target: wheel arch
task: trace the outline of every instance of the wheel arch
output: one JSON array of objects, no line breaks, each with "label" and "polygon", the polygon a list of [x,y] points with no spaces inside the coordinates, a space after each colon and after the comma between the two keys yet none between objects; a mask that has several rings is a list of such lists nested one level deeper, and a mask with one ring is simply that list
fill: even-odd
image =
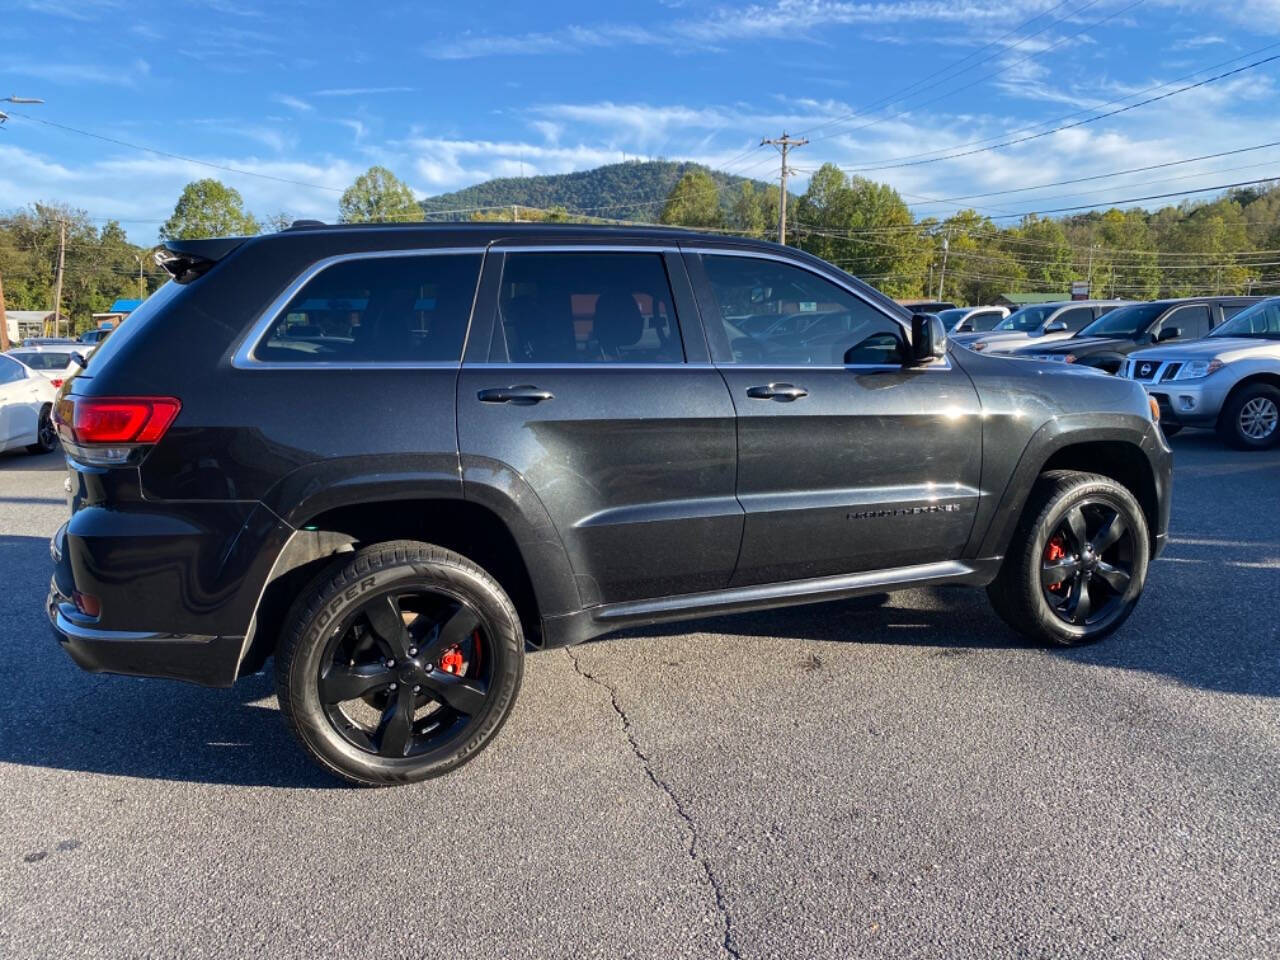
[{"label": "wheel arch", "polygon": [[541,645],[543,617],[576,607],[576,598],[566,596],[566,588],[577,589],[561,547],[561,567],[552,552],[529,550],[529,532],[511,524],[487,505],[458,497],[433,497],[360,498],[327,507],[297,521],[295,530],[276,559],[257,604],[241,660],[241,674],[259,670],[276,647],[294,599],[312,578],[343,554],[367,544],[408,539],[431,543],[451,550],[472,560],[497,580],[510,597],[520,615],[526,638],[535,645]]},{"label": "wheel arch", "polygon": [[[1027,508],[1036,481],[1045,471],[1070,470],[1099,474],[1113,479],[1131,492],[1141,507],[1149,527],[1153,553],[1159,549],[1159,537],[1167,523],[1169,505],[1165,479],[1158,475],[1152,454],[1156,428],[1142,420],[1143,428],[1117,422],[1111,426],[1074,430],[1063,418],[1045,425],[1029,442],[1002,496],[1001,505],[982,538],[977,556],[1004,556],[1018,524]],[[1161,446],[1166,457],[1168,447]]]},{"label": "wheel arch", "polygon": [[1247,375],[1232,386],[1224,398],[1217,419],[1217,425],[1221,426],[1227,411],[1235,397],[1244,389],[1262,383],[1280,389],[1280,373],[1264,371]]}]

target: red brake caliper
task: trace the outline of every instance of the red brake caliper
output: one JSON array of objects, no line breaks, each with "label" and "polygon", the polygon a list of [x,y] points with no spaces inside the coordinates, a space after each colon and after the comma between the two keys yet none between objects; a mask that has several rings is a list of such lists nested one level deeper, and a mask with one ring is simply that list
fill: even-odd
[{"label": "red brake caliper", "polygon": [[455,645],[445,652],[440,661],[440,666],[443,671],[448,673],[457,675],[462,673],[464,662],[461,650],[459,646]]},{"label": "red brake caliper", "polygon": [[[1044,558],[1046,565],[1056,563],[1065,558],[1066,554],[1065,544],[1061,536],[1056,536],[1049,541],[1046,548]],[[1048,586],[1049,591],[1058,592],[1062,587],[1064,583],[1060,582]]]}]

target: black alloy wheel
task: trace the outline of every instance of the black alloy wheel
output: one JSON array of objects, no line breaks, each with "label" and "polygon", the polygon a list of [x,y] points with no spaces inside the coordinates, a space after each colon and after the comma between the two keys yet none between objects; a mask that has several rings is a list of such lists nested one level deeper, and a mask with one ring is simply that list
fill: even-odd
[{"label": "black alloy wheel", "polygon": [[332,633],[317,676],[319,698],[333,729],[357,749],[389,759],[419,756],[438,748],[459,734],[486,706],[492,675],[485,651],[490,645],[476,610],[466,601],[432,588],[409,591],[394,590],[364,601]]},{"label": "black alloy wheel", "polygon": [[58,441],[56,429],[52,419],[52,405],[45,405],[41,409],[39,414],[36,443],[27,446],[27,452],[37,455],[49,453],[56,449]]},{"label": "black alloy wheel", "polygon": [[1044,597],[1055,615],[1067,623],[1084,627],[1107,622],[1124,602],[1133,574],[1134,545],[1132,532],[1118,509],[1107,502],[1083,500],[1069,509],[1051,536],[1044,553],[1040,579]]},{"label": "black alloy wheel", "polygon": [[1132,613],[1144,588],[1150,553],[1150,538],[1145,515],[1131,491],[1110,477],[1076,471],[1061,470],[1044,473],[1035,486],[1008,547],[1000,572],[986,590],[995,610],[1008,625],[1025,636],[1059,646],[1073,646],[1096,641],[1116,631]]},{"label": "black alloy wheel", "polygon": [[289,615],[275,661],[277,694],[285,719],[306,751],[325,769],[358,785],[377,786],[412,782],[443,774],[470,760],[492,740],[511,711],[523,674],[524,638],[518,613],[498,582],[472,561],[442,547],[411,541],[379,543],[339,556],[302,591]]}]

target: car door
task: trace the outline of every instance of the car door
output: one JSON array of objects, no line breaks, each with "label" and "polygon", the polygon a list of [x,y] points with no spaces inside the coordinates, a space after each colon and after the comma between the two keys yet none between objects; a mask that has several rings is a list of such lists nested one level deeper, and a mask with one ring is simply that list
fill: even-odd
[{"label": "car door", "polygon": [[[713,358],[727,382],[738,417],[738,496],[746,515],[741,554],[732,580],[733,586],[801,579],[955,559],[965,546],[978,502],[981,459],[981,422],[978,395],[967,375],[947,359],[916,367],[903,366],[908,336],[903,323],[849,280],[783,256],[756,251],[706,248],[685,250]],[[737,329],[737,316],[762,312],[836,314],[848,318],[844,332],[823,338],[753,337]]]},{"label": "car door", "polygon": [[736,452],[734,408],[722,378],[711,364],[678,251],[655,246],[513,244],[491,247],[483,287],[492,302],[480,305],[459,380],[457,405],[464,488],[505,475],[516,499],[523,498],[544,508],[568,555],[583,606],[718,589],[728,584],[740,544],[744,516],[735,496]]}]

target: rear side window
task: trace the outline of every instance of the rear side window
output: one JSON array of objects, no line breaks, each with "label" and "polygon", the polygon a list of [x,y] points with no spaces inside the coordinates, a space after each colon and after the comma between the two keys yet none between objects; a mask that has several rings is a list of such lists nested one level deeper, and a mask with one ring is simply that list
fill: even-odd
[{"label": "rear side window", "polygon": [[1092,308],[1076,308],[1066,310],[1056,316],[1053,321],[1065,323],[1067,330],[1071,332],[1078,332],[1094,320]]},{"label": "rear side window", "polygon": [[664,261],[661,253],[518,252],[506,254],[499,301],[500,320],[509,362],[515,363],[577,364],[582,363],[683,363],[684,355]]},{"label": "rear side window", "polygon": [[375,257],[344,260],[325,268],[307,281],[290,300],[253,351],[253,359],[268,363],[403,364],[459,361],[482,259],[479,253]]},{"label": "rear side window", "polygon": [[982,332],[989,331],[1004,317],[1004,314],[998,311],[979,311],[970,315],[969,329]]},{"label": "rear side window", "polygon": [[36,370],[62,370],[71,364],[70,353],[32,352],[14,352],[12,356],[30,368]]}]

